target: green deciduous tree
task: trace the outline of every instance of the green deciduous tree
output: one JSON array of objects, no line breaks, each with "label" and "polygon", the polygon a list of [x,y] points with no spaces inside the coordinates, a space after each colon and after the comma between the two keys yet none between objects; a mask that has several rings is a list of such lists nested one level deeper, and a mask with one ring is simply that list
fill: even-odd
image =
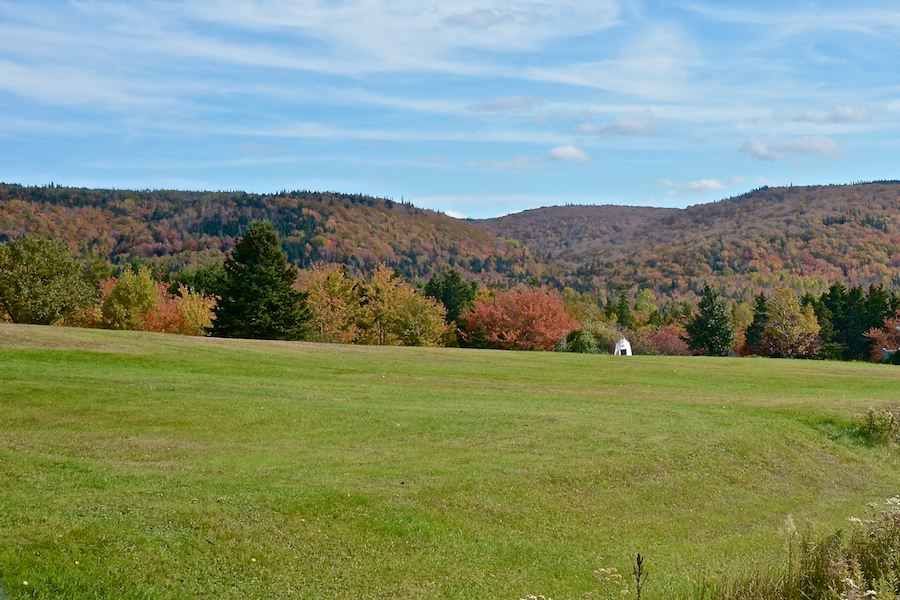
[{"label": "green deciduous tree", "polygon": [[654,302],[652,291],[645,289],[639,291],[635,297],[633,315],[634,329],[642,329],[646,328],[652,323],[659,320],[659,311]]},{"label": "green deciduous tree", "polygon": [[199,267],[194,269],[187,269],[180,272],[169,286],[168,290],[173,296],[178,294],[181,286],[185,287],[204,296],[214,296],[218,294],[224,280],[224,269],[222,261],[217,261],[208,265]]},{"label": "green deciduous tree", "polygon": [[602,321],[606,320],[604,311],[596,299],[587,293],[580,293],[570,287],[565,287],[562,292],[565,312],[574,319],[580,323],[586,323],[596,321]]},{"label": "green deciduous tree", "polygon": [[731,351],[735,334],[731,315],[726,302],[713,287],[706,283],[703,288],[701,299],[698,305],[698,313],[691,318],[686,327],[689,348],[696,353],[714,356],[727,356]]},{"label": "green deciduous tree", "polygon": [[310,314],[307,304],[307,295],[293,287],[297,277],[297,268],[287,264],[287,258],[279,243],[277,234],[270,222],[253,222],[227,256],[224,266],[224,275],[215,309],[215,318],[212,329],[212,335],[223,337],[296,340],[304,339]]},{"label": "green deciduous tree", "polygon": [[569,332],[564,339],[559,342],[555,349],[559,352],[592,353],[602,353],[611,354],[614,350],[616,343],[625,336],[617,326],[608,324],[601,321],[588,322],[580,328]]},{"label": "green deciduous tree", "polygon": [[142,330],[148,312],[158,304],[159,300],[157,286],[152,277],[150,269],[142,265],[137,271],[127,270],[119,277],[108,280],[102,284],[104,291],[104,297],[101,307],[101,318],[99,324],[101,328],[123,330]]},{"label": "green deciduous tree", "polygon": [[26,234],[11,242],[0,244],[0,318],[5,312],[13,322],[48,325],[74,315],[94,301],[96,295],[85,280],[83,265],[73,257],[68,247],[52,240],[35,238]]}]

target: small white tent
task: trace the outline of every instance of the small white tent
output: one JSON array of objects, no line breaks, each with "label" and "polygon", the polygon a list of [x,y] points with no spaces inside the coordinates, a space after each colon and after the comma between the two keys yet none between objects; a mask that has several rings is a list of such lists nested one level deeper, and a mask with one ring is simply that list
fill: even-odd
[{"label": "small white tent", "polygon": [[632,356],[632,349],[630,344],[624,337],[616,343],[614,353],[615,355]]}]

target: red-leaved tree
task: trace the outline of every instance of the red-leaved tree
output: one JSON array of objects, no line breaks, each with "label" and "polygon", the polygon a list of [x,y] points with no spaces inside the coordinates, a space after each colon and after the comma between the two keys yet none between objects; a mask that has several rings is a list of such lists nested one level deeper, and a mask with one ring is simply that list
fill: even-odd
[{"label": "red-leaved tree", "polygon": [[647,337],[659,354],[671,356],[686,356],[691,354],[688,346],[684,339],[684,329],[677,325],[662,325],[646,333]]},{"label": "red-leaved tree", "polygon": [[896,350],[900,345],[900,312],[893,317],[884,319],[883,328],[872,328],[863,334],[863,336],[872,340],[871,353],[872,360],[876,361],[880,361],[884,360],[884,350]]},{"label": "red-leaved tree", "polygon": [[493,296],[476,299],[472,307],[459,318],[463,324],[462,337],[469,345],[506,349],[529,350],[552,350],[560,339],[579,326],[578,322],[565,313],[563,303],[558,295],[534,288],[526,288],[497,292]]}]

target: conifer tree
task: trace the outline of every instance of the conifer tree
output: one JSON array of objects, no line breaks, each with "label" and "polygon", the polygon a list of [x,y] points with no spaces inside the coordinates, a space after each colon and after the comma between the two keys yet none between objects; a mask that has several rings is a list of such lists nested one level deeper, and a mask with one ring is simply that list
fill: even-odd
[{"label": "conifer tree", "polygon": [[713,356],[727,356],[731,350],[735,335],[733,322],[725,300],[720,296],[718,292],[707,283],[704,286],[698,308],[699,314],[695,315],[686,326],[689,348],[696,353],[705,354]]},{"label": "conifer tree", "polygon": [[762,292],[755,297],[754,304],[754,314],[753,319],[746,332],[745,345],[755,352],[763,352],[762,348],[763,334],[766,328],[768,307],[766,297]]},{"label": "conifer tree", "polygon": [[426,285],[424,289],[425,296],[433,298],[443,304],[446,310],[447,324],[455,324],[461,314],[467,310],[474,300],[477,290],[477,284],[465,282],[458,271],[452,268],[448,268],[433,276]]},{"label": "conifer tree", "polygon": [[303,339],[310,314],[307,303],[307,295],[293,287],[297,274],[296,267],[287,264],[287,257],[281,247],[274,227],[268,222],[253,222],[227,257],[224,266],[224,275],[215,312],[212,334],[221,337],[296,340]]}]

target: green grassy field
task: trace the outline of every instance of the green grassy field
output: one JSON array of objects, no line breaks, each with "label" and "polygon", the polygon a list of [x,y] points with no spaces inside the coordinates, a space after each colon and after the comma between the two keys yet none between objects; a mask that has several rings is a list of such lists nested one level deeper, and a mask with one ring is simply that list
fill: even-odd
[{"label": "green grassy field", "polygon": [[788,515],[821,531],[838,530],[849,515],[861,516],[866,503],[900,494],[900,457],[854,434],[853,424],[868,408],[900,402],[900,368],[876,365],[783,360],[605,356],[442,349],[360,347],[202,339],[163,335],[0,324],[0,598],[516,598],[539,593],[558,600],[577,598],[595,587],[591,571],[602,566],[628,571],[635,552],[646,555],[646,599],[690,594],[699,581],[784,561],[787,536],[780,531]]}]

